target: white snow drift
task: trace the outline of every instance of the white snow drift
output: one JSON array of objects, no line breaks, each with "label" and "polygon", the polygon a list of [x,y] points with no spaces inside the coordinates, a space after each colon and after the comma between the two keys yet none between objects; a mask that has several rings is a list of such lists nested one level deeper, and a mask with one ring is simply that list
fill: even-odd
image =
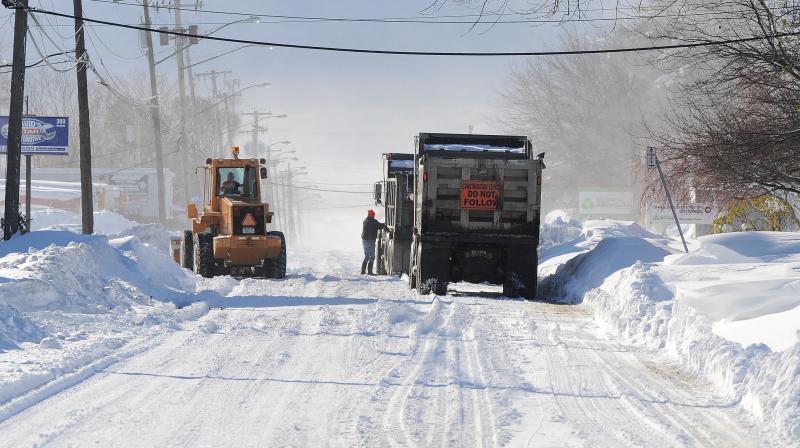
[{"label": "white snow drift", "polygon": [[69,231],[40,231],[0,243],[0,420],[24,403],[41,399],[58,390],[45,389],[33,394],[28,393],[50,383],[65,387],[91,373],[93,369],[118,359],[125,350],[136,353],[132,345],[148,346],[175,329],[177,322],[203,314],[207,309],[206,304],[196,304],[180,309],[176,307],[197,301],[194,275],[178,267],[162,252],[141,242],[134,236],[112,239],[102,236],[83,236]]},{"label": "white snow drift", "polygon": [[291,253],[289,278],[280,281],[223,277],[204,280],[178,267],[166,254],[166,233],[160,226],[139,226],[112,215],[100,228],[111,236],[78,236],[71,217],[52,212],[39,215],[50,229],[0,243],[0,447],[38,444],[123,445],[135,420],[141,443],[155,446],[292,444],[298,446],[485,445],[600,446],[714,446],[797,445],[800,441],[800,360],[799,325],[800,233],[744,233],[701,238],[686,255],[675,240],[649,233],[632,223],[588,221],[575,239],[576,222],[556,213],[546,224],[548,246],[540,255],[541,290],[549,297],[582,305],[560,305],[481,297],[465,287],[447,297],[419,296],[408,290],[405,279],[356,276],[358,253]]},{"label": "white snow drift", "polygon": [[643,231],[632,224],[588,222],[582,236],[571,243],[543,253],[545,277],[542,283],[543,291],[570,301],[585,301],[609,330],[635,343],[667,351],[691,371],[709,378],[734,402],[750,412],[790,443],[800,443],[800,234],[765,232],[739,233],[701,237],[698,246],[688,254],[679,253],[672,242]]}]

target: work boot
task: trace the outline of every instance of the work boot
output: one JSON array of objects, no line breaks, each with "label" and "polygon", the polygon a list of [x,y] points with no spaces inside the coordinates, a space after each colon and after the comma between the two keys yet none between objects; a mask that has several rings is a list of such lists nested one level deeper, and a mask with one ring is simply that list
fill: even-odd
[{"label": "work boot", "polygon": [[375,275],[375,273],[373,271],[373,262],[370,261],[368,264],[368,275]]},{"label": "work boot", "polygon": [[[366,260],[362,262],[361,271],[361,273],[362,275],[366,274],[367,265],[367,261]],[[371,268],[370,269],[371,271]]]}]

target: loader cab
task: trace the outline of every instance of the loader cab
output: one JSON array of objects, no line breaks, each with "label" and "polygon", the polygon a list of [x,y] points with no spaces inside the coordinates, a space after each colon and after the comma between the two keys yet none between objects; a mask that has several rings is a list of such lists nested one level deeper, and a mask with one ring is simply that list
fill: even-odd
[{"label": "loader cab", "polygon": [[216,178],[217,182],[215,183],[216,195],[219,197],[229,197],[241,200],[259,200],[259,186],[257,168],[256,166],[241,166],[237,167],[220,167],[216,168]]},{"label": "loader cab", "polygon": [[232,201],[255,203],[261,203],[261,180],[266,178],[267,171],[264,165],[266,160],[253,158],[247,159],[239,158],[238,148],[234,146],[232,159],[207,159],[204,167],[206,177],[205,182],[208,187],[204,189],[204,194],[211,193],[204,200],[205,207],[212,211],[220,211],[220,199],[226,198]]}]

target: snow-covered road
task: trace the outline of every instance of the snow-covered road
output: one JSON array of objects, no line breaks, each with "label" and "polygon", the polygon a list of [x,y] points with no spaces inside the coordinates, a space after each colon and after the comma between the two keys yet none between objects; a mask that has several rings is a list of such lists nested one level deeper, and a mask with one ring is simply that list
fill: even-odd
[{"label": "snow-covered road", "polygon": [[86,380],[20,412],[0,423],[0,446],[221,446],[534,446],[538,447],[703,446],[771,446],[773,442],[732,404],[714,395],[712,386],[686,374],[663,354],[625,345],[604,334],[584,307],[506,300],[464,289],[445,297],[415,296],[401,280],[385,277],[366,278],[349,275],[333,253],[327,262],[296,266],[286,281],[222,279],[212,286],[228,297],[211,303],[210,313],[155,342],[136,340],[148,349],[97,372]]}]

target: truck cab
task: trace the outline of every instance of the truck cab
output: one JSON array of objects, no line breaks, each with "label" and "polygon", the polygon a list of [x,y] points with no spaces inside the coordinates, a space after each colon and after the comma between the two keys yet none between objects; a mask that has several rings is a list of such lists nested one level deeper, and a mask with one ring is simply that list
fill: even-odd
[{"label": "truck cab", "polygon": [[378,274],[400,275],[409,273],[410,247],[412,234],[414,209],[413,204],[414,155],[410,153],[384,153],[382,166],[383,180],[375,184],[374,194],[375,204],[384,207],[385,223],[377,242],[377,268]]}]

